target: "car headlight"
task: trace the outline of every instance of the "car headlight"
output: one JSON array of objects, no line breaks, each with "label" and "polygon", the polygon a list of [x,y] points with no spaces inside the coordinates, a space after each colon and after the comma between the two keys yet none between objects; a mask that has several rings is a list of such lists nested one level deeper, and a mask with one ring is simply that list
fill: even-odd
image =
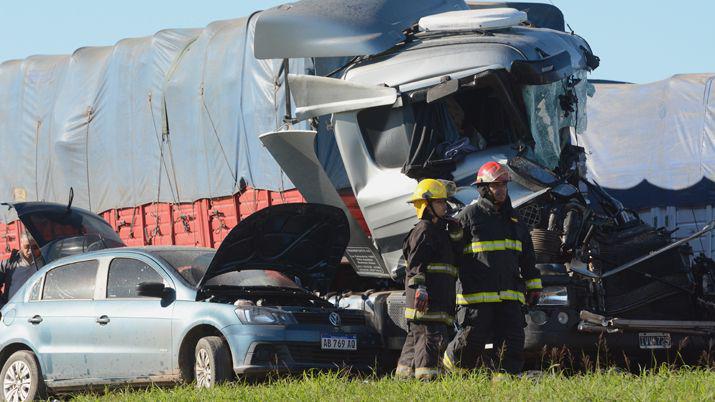
[{"label": "car headlight", "polygon": [[278,309],[254,306],[247,306],[243,307],[240,307],[235,310],[237,316],[243,324],[258,325],[281,325],[294,324],[295,320],[292,314]]},{"label": "car headlight", "polygon": [[543,288],[537,304],[539,305],[556,306],[569,306],[568,297],[568,292],[566,286],[548,286]]}]

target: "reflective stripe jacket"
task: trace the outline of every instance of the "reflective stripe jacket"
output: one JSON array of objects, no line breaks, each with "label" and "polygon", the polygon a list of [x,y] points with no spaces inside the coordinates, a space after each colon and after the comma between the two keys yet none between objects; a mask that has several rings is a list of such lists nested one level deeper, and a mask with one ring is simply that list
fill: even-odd
[{"label": "reflective stripe jacket", "polygon": [[[435,224],[426,220],[420,220],[410,232],[403,242],[403,254],[407,264],[405,284],[406,296],[406,304],[405,317],[410,320],[421,321],[441,322],[450,325],[453,321],[455,302],[455,284],[459,269],[454,265],[455,259],[452,242],[444,224]],[[421,285],[426,286],[429,297],[427,312],[417,312],[414,308],[414,301],[416,289]]]},{"label": "reflective stripe jacket", "polygon": [[480,198],[477,202],[465,207],[457,216],[464,229],[464,244],[459,264],[461,268],[457,293],[457,304],[463,305],[510,300],[525,302],[524,291],[534,289],[541,289],[540,273],[535,267],[535,257],[531,238],[526,225],[520,222],[511,206],[511,202],[508,198],[500,211],[488,199]]}]

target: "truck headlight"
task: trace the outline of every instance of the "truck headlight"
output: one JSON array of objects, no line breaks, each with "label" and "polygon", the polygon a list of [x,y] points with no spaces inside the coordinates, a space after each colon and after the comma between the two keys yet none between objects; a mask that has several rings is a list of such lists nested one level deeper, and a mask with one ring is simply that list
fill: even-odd
[{"label": "truck headlight", "polygon": [[243,324],[252,325],[281,325],[294,324],[295,320],[292,314],[278,309],[254,306],[247,306],[243,307],[240,307],[235,310],[237,316]]},{"label": "truck headlight", "polygon": [[539,305],[554,306],[569,306],[568,297],[568,292],[566,286],[548,286],[543,288],[537,304]]}]

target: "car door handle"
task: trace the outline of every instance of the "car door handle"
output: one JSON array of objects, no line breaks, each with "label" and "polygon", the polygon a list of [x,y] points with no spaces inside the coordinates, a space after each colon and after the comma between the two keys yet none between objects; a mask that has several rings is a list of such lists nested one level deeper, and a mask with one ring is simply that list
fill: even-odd
[{"label": "car door handle", "polygon": [[110,321],[109,317],[107,315],[103,315],[96,319],[96,322],[101,325],[105,325],[109,323]]},{"label": "car door handle", "polygon": [[42,322],[43,320],[41,316],[40,315],[36,315],[28,319],[28,322],[36,325]]}]

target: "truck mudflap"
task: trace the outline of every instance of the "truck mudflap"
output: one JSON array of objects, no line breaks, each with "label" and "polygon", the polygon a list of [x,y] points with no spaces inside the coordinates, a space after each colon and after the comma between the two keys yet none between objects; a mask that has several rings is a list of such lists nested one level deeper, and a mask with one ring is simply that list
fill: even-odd
[{"label": "truck mudflap", "polygon": [[590,312],[585,310],[580,312],[580,321],[577,327],[579,332],[590,333],[612,333],[635,332],[663,332],[690,335],[699,335],[710,336],[715,335],[715,321],[689,321],[667,320],[626,319],[615,317],[608,317]]}]

